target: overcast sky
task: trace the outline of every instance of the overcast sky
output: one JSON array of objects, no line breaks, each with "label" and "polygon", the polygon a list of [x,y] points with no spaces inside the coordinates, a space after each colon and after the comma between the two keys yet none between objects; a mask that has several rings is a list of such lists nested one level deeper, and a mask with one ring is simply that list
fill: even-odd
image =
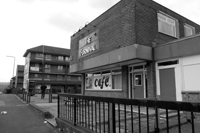
[{"label": "overcast sky", "polygon": [[[13,65],[14,59],[10,57],[5,57],[8,55],[15,57],[15,70],[17,65],[24,65],[25,61],[23,55],[27,49],[41,45],[46,45],[65,48],[70,48],[70,36],[80,28],[97,17],[112,6],[120,0],[0,0],[0,54],[0,82],[9,82],[13,74]],[[200,0],[154,0],[164,6],[199,24],[200,24]]]}]

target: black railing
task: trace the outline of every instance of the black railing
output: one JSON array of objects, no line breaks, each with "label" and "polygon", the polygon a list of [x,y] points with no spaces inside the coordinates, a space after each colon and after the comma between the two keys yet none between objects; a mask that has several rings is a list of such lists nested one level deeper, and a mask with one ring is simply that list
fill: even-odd
[{"label": "black railing", "polygon": [[157,133],[161,131],[166,133],[172,132],[185,133],[190,132],[194,133],[200,130],[199,126],[195,126],[199,123],[198,119],[194,119],[194,112],[200,112],[200,104],[198,103],[177,102],[167,101],[162,101],[143,99],[127,99],[117,98],[99,97],[79,95],[65,94],[58,94],[58,117],[63,119],[69,122],[73,123],[74,126],[78,125],[88,129],[94,132],[101,133],[135,133],[133,132],[146,133],[155,132]]}]

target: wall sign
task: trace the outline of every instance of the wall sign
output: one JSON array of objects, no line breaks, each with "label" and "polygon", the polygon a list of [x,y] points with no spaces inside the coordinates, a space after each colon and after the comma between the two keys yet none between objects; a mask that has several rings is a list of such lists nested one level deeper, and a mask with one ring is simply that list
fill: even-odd
[{"label": "wall sign", "polygon": [[89,54],[93,52],[98,50],[99,48],[98,42],[96,41],[92,43],[83,47],[84,48],[79,49],[79,58]]},{"label": "wall sign", "polygon": [[94,76],[86,79],[86,89],[90,89],[101,90],[108,90],[112,89],[112,81],[111,74],[108,75]]},{"label": "wall sign", "polygon": [[79,41],[79,51],[78,55],[79,53],[78,57],[80,58],[90,54],[97,51],[99,48],[98,34],[98,30],[92,33],[80,40]]}]

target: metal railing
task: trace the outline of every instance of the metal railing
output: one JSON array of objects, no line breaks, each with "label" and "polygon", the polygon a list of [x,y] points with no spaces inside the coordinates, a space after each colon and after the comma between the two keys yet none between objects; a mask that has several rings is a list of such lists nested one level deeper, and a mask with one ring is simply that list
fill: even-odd
[{"label": "metal railing", "polygon": [[79,95],[67,94],[58,94],[58,117],[72,123],[75,127],[78,125],[97,133],[132,133],[136,132],[143,133],[148,133],[153,132],[158,133],[162,131],[169,133],[170,132],[179,132],[177,133],[186,132],[190,132],[195,133],[196,129],[198,132],[198,126],[196,126],[198,119],[194,119],[194,112],[200,112],[200,103],[175,102],[171,101],[161,101],[146,99],[128,99],[116,98],[100,97]]}]

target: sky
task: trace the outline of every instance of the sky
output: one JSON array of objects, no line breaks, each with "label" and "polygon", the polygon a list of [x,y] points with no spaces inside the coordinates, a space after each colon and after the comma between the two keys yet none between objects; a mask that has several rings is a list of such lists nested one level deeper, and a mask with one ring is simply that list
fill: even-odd
[{"label": "sky", "polygon": [[[90,22],[96,18],[119,1],[120,0],[0,0],[0,63],[0,82],[9,82],[13,74],[13,65],[15,60],[14,77],[16,74],[16,65],[25,65],[25,59],[23,55],[27,49],[35,47],[41,45],[45,45],[64,48],[70,48],[70,37],[82,27],[87,23]],[[200,0],[154,0],[162,5],[199,24],[200,24]],[[8,56],[14,56],[12,57],[6,57]]]}]

